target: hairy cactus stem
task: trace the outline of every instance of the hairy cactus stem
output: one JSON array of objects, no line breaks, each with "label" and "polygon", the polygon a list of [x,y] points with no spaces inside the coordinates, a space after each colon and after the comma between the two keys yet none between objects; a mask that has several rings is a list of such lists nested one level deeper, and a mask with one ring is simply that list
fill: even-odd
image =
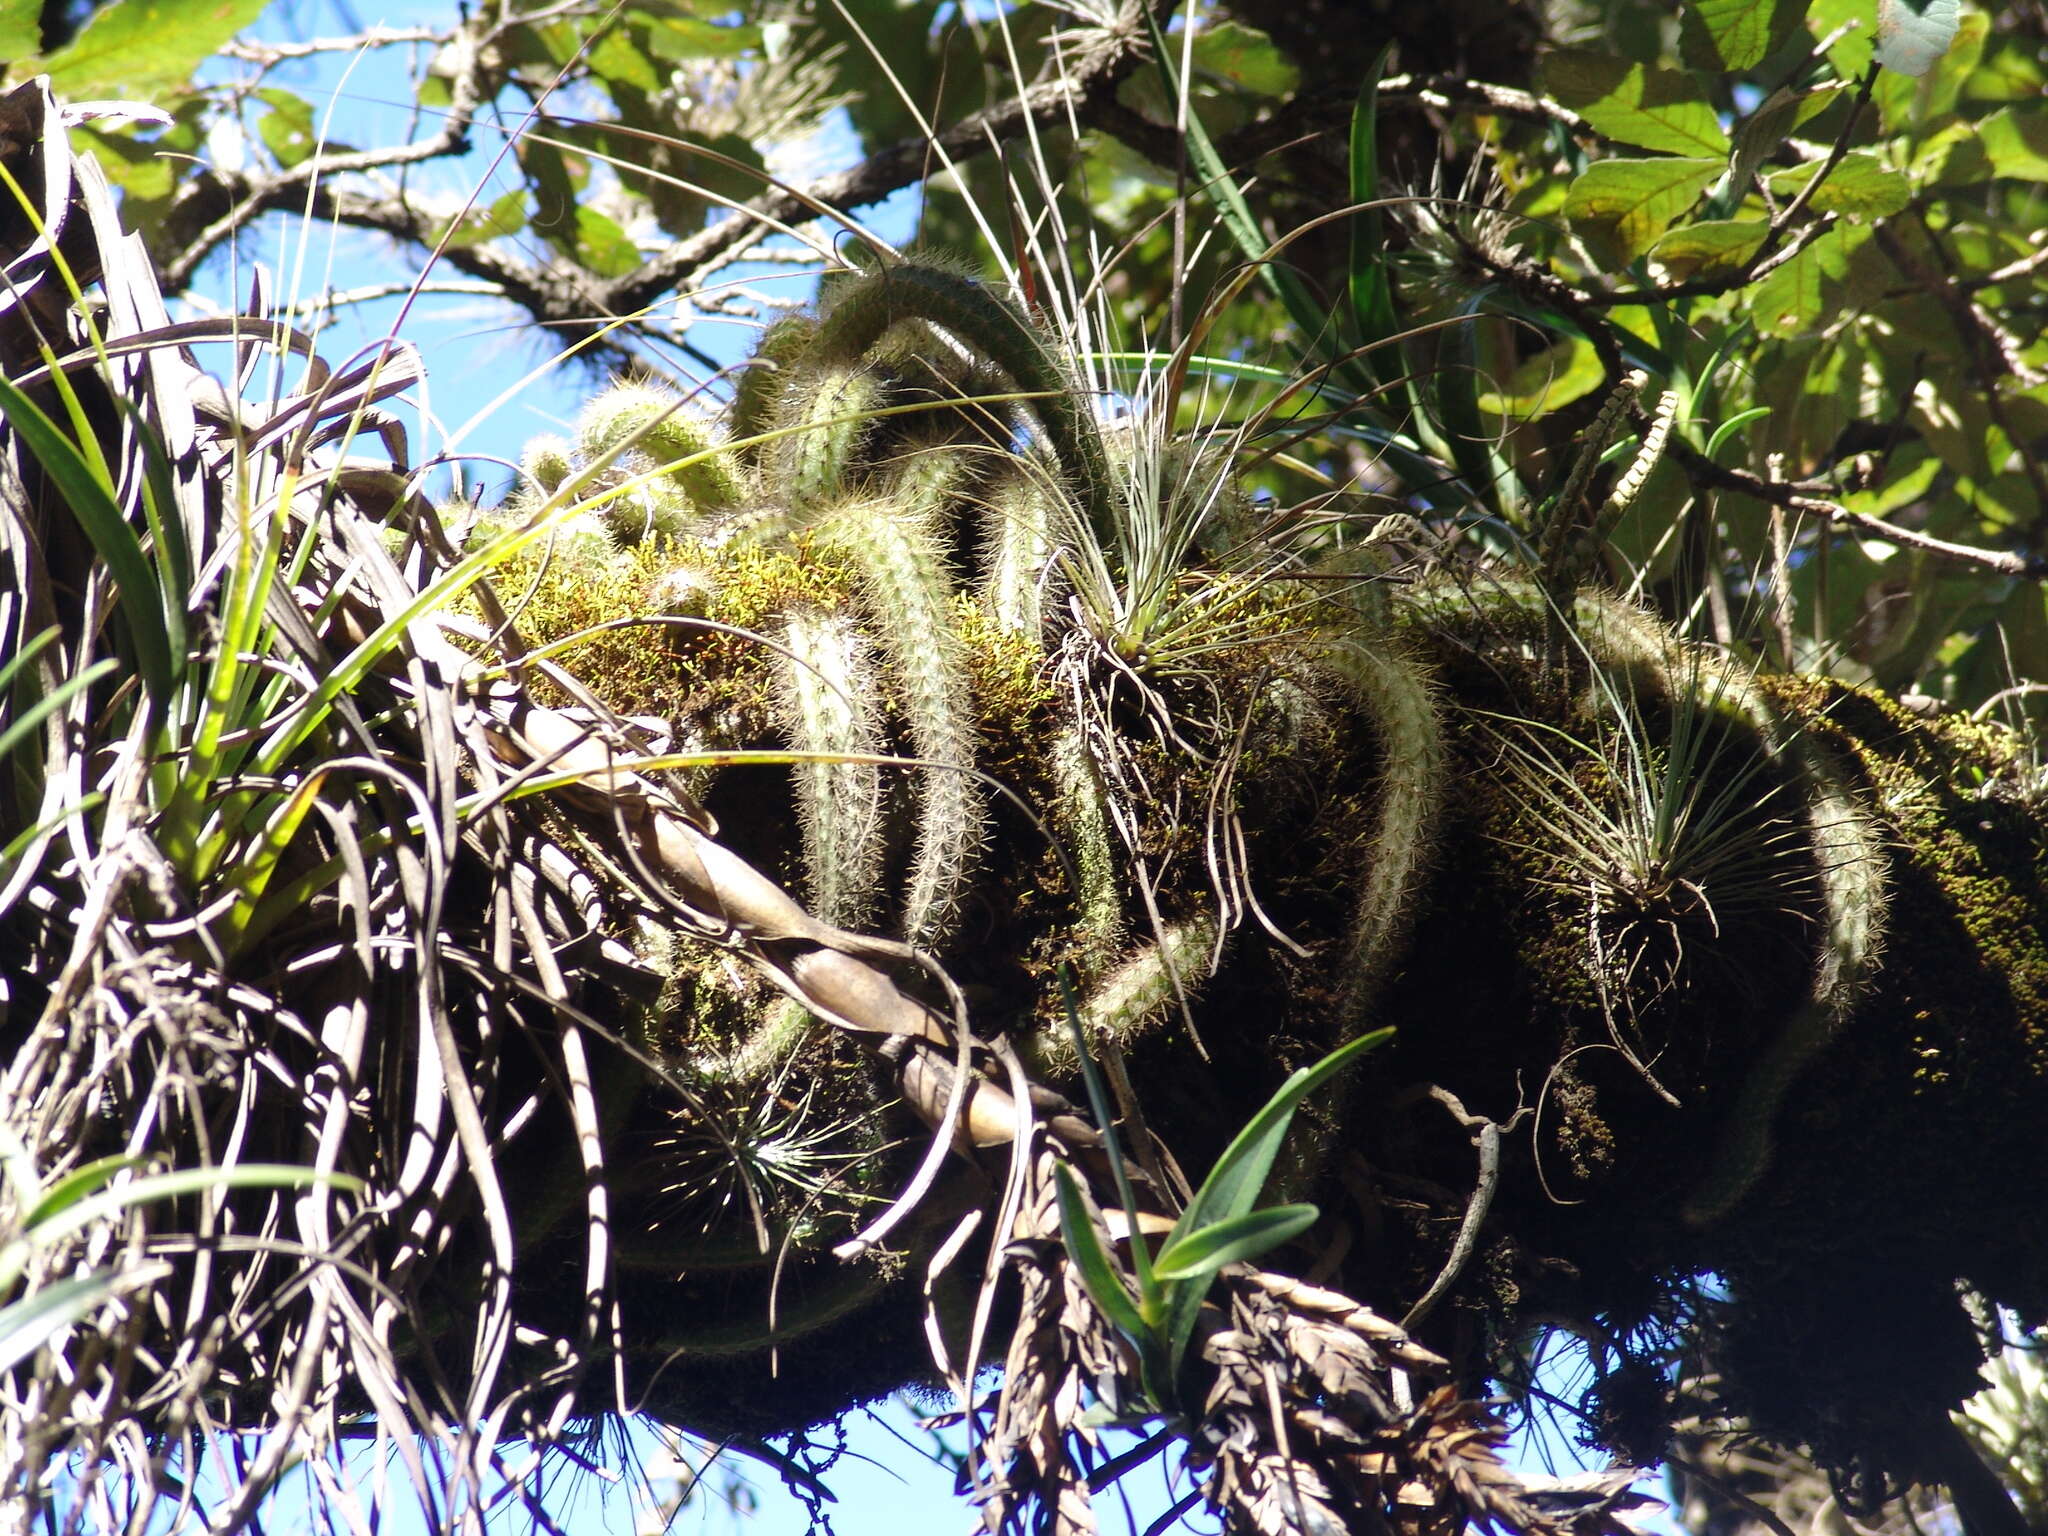
[{"label": "hairy cactus stem", "polygon": [[1032,408],[1098,535],[1107,539],[1111,531],[1111,480],[1101,437],[1092,415],[1044,337],[1018,311],[977,280],[928,265],[906,262],[884,264],[845,285],[820,323],[812,353],[823,366],[842,365],[864,356],[890,328],[914,319],[940,328],[1007,374],[1020,391],[1034,396]]},{"label": "hairy cactus stem", "polygon": [[881,770],[873,762],[831,761],[829,755],[872,756],[882,751],[878,689],[867,640],[847,615],[799,611],[788,616],[782,633],[786,652],[781,658],[780,712],[791,746],[822,758],[795,765],[797,797],[814,914],[839,928],[862,927],[870,916],[882,861]]},{"label": "hairy cactus stem", "polygon": [[924,772],[918,832],[905,907],[905,934],[913,944],[932,947],[947,931],[985,831],[986,808],[980,787],[965,769],[973,764],[975,733],[965,648],[953,623],[951,574],[941,553],[938,520],[966,471],[957,451],[917,455],[902,465],[883,496],[841,505],[813,533],[820,545],[844,556],[858,569],[870,616],[898,689],[913,750],[934,765]]}]

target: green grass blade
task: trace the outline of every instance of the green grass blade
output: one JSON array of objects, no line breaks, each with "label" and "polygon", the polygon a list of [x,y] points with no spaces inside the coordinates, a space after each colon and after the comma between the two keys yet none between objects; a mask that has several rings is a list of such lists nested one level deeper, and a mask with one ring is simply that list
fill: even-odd
[{"label": "green grass blade", "polygon": [[0,410],[56,486],[114,579],[147,694],[160,707],[167,705],[175,682],[175,665],[159,587],[137,535],[118,510],[109,485],[96,475],[79,449],[38,406],[10,382],[0,378]]},{"label": "green grass blade", "polygon": [[124,1288],[169,1274],[169,1265],[155,1262],[126,1272],[104,1269],[42,1287],[0,1310],[0,1372],[9,1371]]},{"label": "green grass blade", "polygon": [[1446,449],[1473,494],[1473,499],[1495,513],[1503,513],[1503,495],[1513,501],[1515,489],[1507,483],[1510,472],[1494,450],[1478,405],[1480,375],[1477,360],[1477,319],[1494,289],[1490,286],[1470,295],[1457,311],[1463,322],[1441,332],[1432,387]]},{"label": "green grass blade", "polygon": [[235,1166],[182,1169],[136,1179],[129,1184],[83,1196],[35,1229],[13,1239],[0,1252],[0,1277],[18,1275],[23,1258],[31,1249],[67,1238],[97,1220],[115,1216],[141,1204],[224,1188],[289,1187],[323,1184],[350,1191],[362,1190],[362,1181],[350,1175],[321,1172],[298,1165],[248,1164]]},{"label": "green grass blade", "polygon": [[[65,680],[49,693],[30,705],[0,733],[0,759],[4,759],[53,712],[63,707],[72,697],[119,668],[119,664],[114,658],[104,658],[79,674]],[[24,663],[56,637],[58,632],[54,628],[38,636],[25,647],[15,663]],[[0,673],[0,687],[5,687],[15,666],[11,665]]]},{"label": "green grass blade", "polygon": [[87,1164],[62,1178],[42,1195],[23,1221],[24,1229],[31,1232],[87,1196],[100,1190],[121,1171],[140,1166],[144,1159],[133,1155],[122,1154],[103,1158]]},{"label": "green grass blade", "polygon": [[[1248,262],[1255,264],[1303,336],[1317,339],[1319,348],[1337,347],[1340,339],[1332,334],[1327,306],[1318,302],[1306,283],[1289,268],[1268,260],[1270,246],[1242,194],[1190,103],[1186,115],[1186,145],[1199,175],[1214,199],[1226,232]],[[1179,100],[1181,87],[1173,62],[1173,52],[1155,14],[1147,7],[1145,14],[1154,50],[1154,60],[1163,77],[1169,100]]]}]

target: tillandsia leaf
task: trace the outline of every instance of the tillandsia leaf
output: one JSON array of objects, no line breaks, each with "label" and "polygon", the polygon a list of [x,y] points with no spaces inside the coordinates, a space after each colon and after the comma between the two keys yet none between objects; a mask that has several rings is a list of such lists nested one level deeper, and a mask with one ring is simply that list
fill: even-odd
[{"label": "tillandsia leaf", "polygon": [[0,378],[0,410],[56,486],[110,571],[122,599],[122,608],[148,697],[159,710],[167,706],[175,681],[177,666],[171,647],[162,594],[137,535],[114,502],[111,483],[95,472],[79,449],[32,400],[10,382]]},{"label": "tillandsia leaf", "polygon": [[221,1189],[264,1187],[289,1188],[320,1184],[351,1192],[362,1191],[364,1182],[354,1176],[289,1165],[249,1164],[232,1166],[192,1168],[141,1177],[118,1188],[103,1188],[76,1200],[0,1247],[0,1293],[16,1284],[33,1249],[62,1240],[92,1224],[150,1202]]},{"label": "tillandsia leaf", "polygon": [[153,1262],[125,1270],[107,1268],[44,1286],[0,1310],[0,1374],[12,1369],[114,1295],[168,1276],[172,1270],[167,1263]]},{"label": "tillandsia leaf", "polygon": [[[263,618],[279,557],[278,529],[296,489],[297,475],[288,465],[281,475],[270,516],[261,517],[249,506],[247,478],[237,477],[235,549],[221,612],[221,638],[209,669],[199,715],[171,799],[164,812],[159,835],[166,854],[196,880],[206,880],[231,846],[240,816],[211,814],[210,803],[229,758],[246,756],[247,747],[229,745],[233,729],[248,718],[250,702],[264,671],[249,659],[258,653]],[[325,707],[318,708],[308,730],[326,715]]]},{"label": "tillandsia leaf", "polygon": [[1299,1203],[1259,1209],[1217,1222],[1169,1241],[1154,1259],[1155,1276],[1169,1284],[1204,1279],[1230,1263],[1251,1259],[1283,1244],[1311,1227],[1320,1215],[1315,1205]]},{"label": "tillandsia leaf", "polygon": [[1349,140],[1350,242],[1347,282],[1355,345],[1371,349],[1364,354],[1367,367],[1386,385],[1396,386],[1403,371],[1398,348],[1384,346],[1399,330],[1387,268],[1377,169],[1377,93],[1390,49],[1383,47],[1369,66],[1354,105]]},{"label": "tillandsia leaf", "polygon": [[238,859],[232,881],[233,901],[226,915],[221,919],[219,930],[223,950],[235,953],[249,929],[257,907],[279,865],[311,810],[332,766],[309,773],[283,801],[264,828],[255,846]]},{"label": "tillandsia leaf", "polygon": [[[113,658],[103,658],[75,676],[66,679],[50,692],[32,703],[0,733],[0,759],[4,759],[51,714],[62,707],[74,696],[110,673],[119,670],[120,663]],[[28,662],[59,637],[59,630],[52,628],[37,635],[0,669],[0,688],[5,688]]]},{"label": "tillandsia leaf", "polygon": [[139,1156],[124,1154],[98,1159],[64,1176],[42,1193],[22,1221],[23,1230],[31,1232],[89,1195],[97,1192],[122,1171],[141,1166],[145,1160]]},{"label": "tillandsia leaf", "polygon": [[1486,429],[1478,404],[1480,374],[1477,358],[1477,319],[1497,285],[1488,285],[1469,296],[1456,312],[1463,322],[1441,332],[1433,388],[1441,434],[1455,465],[1470,487],[1474,499],[1497,513],[1503,512],[1503,497],[1513,498],[1519,489],[1511,483],[1511,472],[1494,449],[1491,435]]},{"label": "tillandsia leaf", "polygon": [[193,567],[186,525],[180,513],[173,469],[161,438],[135,402],[123,395],[116,402],[128,419],[142,451],[145,476],[143,506],[152,546],[152,560],[163,596],[162,612],[171,655],[175,663],[188,655],[186,608],[192,588]]}]

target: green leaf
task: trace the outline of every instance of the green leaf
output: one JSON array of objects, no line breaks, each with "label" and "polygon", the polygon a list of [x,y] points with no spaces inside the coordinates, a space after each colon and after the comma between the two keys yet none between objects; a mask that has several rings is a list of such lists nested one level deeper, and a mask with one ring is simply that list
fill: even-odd
[{"label": "green leaf", "polygon": [[[1838,78],[1845,82],[1859,80],[1870,64],[1874,43],[1874,0],[1810,0],[1807,19],[1808,30],[1816,40],[1839,33],[1828,48],[1827,57]],[[1854,26],[1846,31],[1840,30],[1853,21]]]},{"label": "green leaf", "polygon": [[26,59],[39,53],[41,46],[40,16],[41,6],[38,0],[0,0],[0,59],[19,60]]},{"label": "green leaf", "polygon": [[1553,54],[1544,63],[1544,80],[1549,94],[1581,114],[1596,131],[1613,140],[1646,149],[1690,156],[1725,156],[1731,143],[1699,81],[1683,72],[1657,65],[1647,65],[1598,53],[1569,50]]},{"label": "green leaf", "polygon": [[311,156],[319,146],[310,102],[290,92],[266,87],[254,94],[271,108],[255,118],[255,128],[258,136],[283,168],[291,168]]},{"label": "green leaf", "polygon": [[762,48],[763,36],[761,27],[750,24],[720,24],[685,15],[668,14],[647,17],[646,48],[651,55],[673,63],[707,60],[735,59]]},{"label": "green leaf", "polygon": [[1668,281],[1677,282],[1716,277],[1740,270],[1754,255],[1767,233],[1768,224],[1760,220],[1690,222],[1666,233],[1649,249],[1649,259],[1660,268]]},{"label": "green leaf", "polygon": [[1262,1209],[1219,1221],[1168,1242],[1154,1260],[1154,1274],[1164,1282],[1181,1282],[1205,1278],[1230,1263],[1253,1258],[1283,1244],[1311,1227],[1320,1213],[1312,1204],[1292,1204]]},{"label": "green leaf", "polygon": [[1476,500],[1497,510],[1511,473],[1496,453],[1479,408],[1478,318],[1495,287],[1490,285],[1467,297],[1456,312],[1463,320],[1439,333],[1435,373],[1432,382],[1442,439]]},{"label": "green leaf", "polygon": [[1231,19],[1208,23],[1199,30],[1191,46],[1192,66],[1199,72],[1229,82],[1256,95],[1279,97],[1291,93],[1299,83],[1299,70],[1263,31]]},{"label": "green leaf", "polygon": [[1781,46],[1807,13],[1806,0],[1690,0],[1681,13],[1681,48],[1687,64],[1707,71],[1737,71],[1753,69]]},{"label": "green leaf", "polygon": [[1815,327],[1823,317],[1832,318],[1849,273],[1851,256],[1872,233],[1866,226],[1839,225],[1813,241],[1773,271],[1751,291],[1750,312],[1761,333],[1783,337],[1795,336]]},{"label": "green leaf", "polygon": [[100,1190],[121,1171],[139,1166],[143,1160],[137,1156],[123,1154],[101,1158],[73,1171],[46,1190],[21,1224],[29,1233],[87,1196]]},{"label": "green leaf", "polygon": [[109,1268],[39,1287],[30,1294],[0,1310],[0,1373],[12,1369],[125,1287],[143,1283],[169,1274],[169,1265],[158,1262],[143,1265],[124,1274]]},{"label": "green leaf", "polygon": [[[1210,1227],[1244,1217],[1252,1211],[1266,1183],[1300,1100],[1393,1035],[1392,1029],[1380,1029],[1347,1043],[1314,1065],[1296,1071],[1238,1134],[1208,1175],[1169,1236],[1167,1250]],[[1169,1369],[1177,1367],[1192,1334],[1207,1287],[1204,1282],[1184,1280],[1170,1286],[1166,1328],[1166,1357]]]},{"label": "green leaf", "polygon": [[615,221],[586,204],[576,208],[574,255],[581,264],[600,277],[610,278],[622,276],[640,266],[643,260],[638,248]]},{"label": "green leaf", "polygon": [[[1368,69],[1354,103],[1349,148],[1349,188],[1353,211],[1349,220],[1350,243],[1347,282],[1355,344],[1371,347],[1389,340],[1399,329],[1388,272],[1381,210],[1374,206],[1380,196],[1377,169],[1377,91],[1388,53],[1382,48]],[[1365,368],[1390,385],[1404,369],[1397,347],[1380,347],[1365,354]]]},{"label": "green leaf", "polygon": [[72,43],[49,56],[43,65],[57,94],[74,100],[120,96],[151,100],[185,86],[198,66],[258,16],[266,0],[118,0],[92,17]]},{"label": "green leaf", "polygon": [[514,152],[533,189],[532,227],[560,252],[574,256],[574,216],[580,187],[587,178],[587,165],[582,156],[569,157],[553,144],[543,142],[538,136],[530,135],[519,138]]},{"label": "green leaf", "polygon": [[2048,68],[2013,41],[2002,40],[1967,78],[1962,93],[1973,101],[2036,101],[2048,93]]},{"label": "green leaf", "polygon": [[1257,1201],[1283,1141],[1294,1112],[1302,1098],[1394,1034],[1389,1027],[1364,1035],[1335,1050],[1314,1065],[1297,1070],[1239,1133],[1213,1168],[1175,1228],[1172,1241],[1206,1224],[1247,1213]]},{"label": "green leaf", "polygon": [[1874,52],[1875,59],[1885,68],[1910,77],[1922,77],[1946,54],[1956,37],[1961,21],[1959,0],[1878,0]]},{"label": "green leaf", "polygon": [[1089,1296],[1112,1323],[1137,1342],[1152,1336],[1102,1243],[1097,1225],[1069,1169],[1063,1164],[1054,1165],[1056,1199],[1059,1207],[1063,1242]]},{"label": "green leaf", "polygon": [[2048,107],[2007,107],[1994,112],[1979,122],[1977,129],[1993,175],[2032,182],[2048,181]]},{"label": "green leaf", "polygon": [[1888,467],[1889,477],[1885,484],[1868,490],[1844,495],[1841,503],[1851,510],[1869,515],[1882,517],[1921,499],[1930,489],[1944,466],[1940,458],[1910,444]]},{"label": "green leaf", "polygon": [[[1897,132],[1936,126],[1955,109],[1964,84],[1975,70],[1989,33],[1989,18],[1980,12],[1961,14],[1948,45],[1931,63],[1923,74],[1916,76],[1889,70],[1881,71],[1873,92],[1886,131]],[[1882,63],[1884,49],[1878,48],[1876,55]]]},{"label": "green leaf", "polygon": [[[1837,212],[1860,216],[1885,216],[1901,212],[1911,200],[1911,189],[1906,178],[1867,153],[1853,152],[1845,155],[1815,191],[1809,207],[1822,212]],[[1772,174],[1767,180],[1772,194],[1786,200],[1793,199],[1822,168],[1825,162],[1813,161]]]},{"label": "green leaf", "polygon": [[434,239],[449,248],[462,248],[516,233],[526,225],[525,192],[516,189],[499,197],[484,208],[472,208],[458,220],[442,222],[434,232]]},{"label": "green leaf", "polygon": [[1563,209],[1564,217],[1583,233],[1610,247],[1612,257],[1623,264],[1640,256],[1725,170],[1724,161],[1694,158],[1612,159],[1593,164],[1571,184]]},{"label": "green leaf", "polygon": [[1604,368],[1589,340],[1569,335],[1543,351],[1521,362],[1503,389],[1480,395],[1479,407],[1498,416],[1526,420],[1534,419],[1571,403],[1601,386],[1605,376]]},{"label": "green leaf", "polygon": [[[38,730],[44,720],[78,693],[94,685],[102,678],[120,669],[120,662],[107,656],[80,673],[65,679],[50,692],[24,707],[18,704],[15,716],[0,733],[0,759],[7,757],[20,743]],[[25,645],[0,668],[0,685],[10,681],[17,670],[58,637],[60,632],[54,628],[44,631]],[[0,870],[4,870],[4,861],[0,861]]]},{"label": "green leaf", "polygon": [[1915,150],[1910,173],[1914,181],[1924,187],[1952,188],[1971,185],[1989,179],[1995,172],[1977,125],[1955,120],[1929,136]]},{"label": "green leaf", "polygon": [[1755,173],[1799,126],[1830,106],[1843,88],[1840,84],[1832,84],[1798,93],[1782,86],[1773,92],[1739,125],[1734,136],[1732,178],[1744,190]]},{"label": "green leaf", "polygon": [[320,1172],[300,1165],[246,1164],[236,1166],[187,1168],[139,1178],[117,1189],[103,1189],[77,1200],[0,1249],[0,1273],[18,1273],[22,1258],[33,1248],[62,1240],[97,1221],[160,1200],[232,1188],[294,1188],[323,1185],[346,1191],[361,1191],[363,1182],[351,1175]]},{"label": "green leaf", "polygon": [[624,87],[650,94],[660,91],[666,70],[658,70],[648,56],[652,46],[645,50],[636,41],[635,33],[642,29],[609,25],[588,49],[585,59],[592,73],[612,88]]},{"label": "green leaf", "polygon": [[174,660],[160,592],[139,540],[105,486],[77,448],[33,402],[11,383],[0,379],[0,412],[29,448],[108,567],[122,597],[122,611],[134,641],[136,657],[147,692],[160,704],[168,700],[174,681]]}]

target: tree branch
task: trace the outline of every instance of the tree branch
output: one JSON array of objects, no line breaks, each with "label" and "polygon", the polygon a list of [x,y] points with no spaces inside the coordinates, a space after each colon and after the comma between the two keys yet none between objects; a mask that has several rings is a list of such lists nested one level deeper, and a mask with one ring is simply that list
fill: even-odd
[{"label": "tree branch", "polygon": [[598,289],[606,310],[613,315],[638,313],[667,291],[691,287],[724,262],[730,252],[756,237],[761,221],[808,222],[829,210],[848,211],[876,202],[924,177],[937,157],[936,145],[955,161],[975,155],[1020,132],[1027,120],[1040,129],[1059,123],[1070,111],[1085,112],[1099,99],[1106,99],[1135,62],[1134,54],[1104,54],[1088,71],[1028,88],[1017,97],[974,114],[933,137],[913,135],[874,152],[858,166],[797,189],[778,190],[752,200],[732,215],[678,245],[646,266]]},{"label": "tree branch", "polygon": [[1948,562],[2003,576],[2034,580],[2048,579],[2048,555],[1987,549],[1953,542],[1893,524],[1871,514],[1857,512],[1830,499],[1812,494],[1812,485],[1799,482],[1777,482],[1716,464],[1688,445],[1675,440],[1669,445],[1673,458],[1683,464],[1695,487],[1736,492],[1770,505],[1816,515],[1829,521]]}]

